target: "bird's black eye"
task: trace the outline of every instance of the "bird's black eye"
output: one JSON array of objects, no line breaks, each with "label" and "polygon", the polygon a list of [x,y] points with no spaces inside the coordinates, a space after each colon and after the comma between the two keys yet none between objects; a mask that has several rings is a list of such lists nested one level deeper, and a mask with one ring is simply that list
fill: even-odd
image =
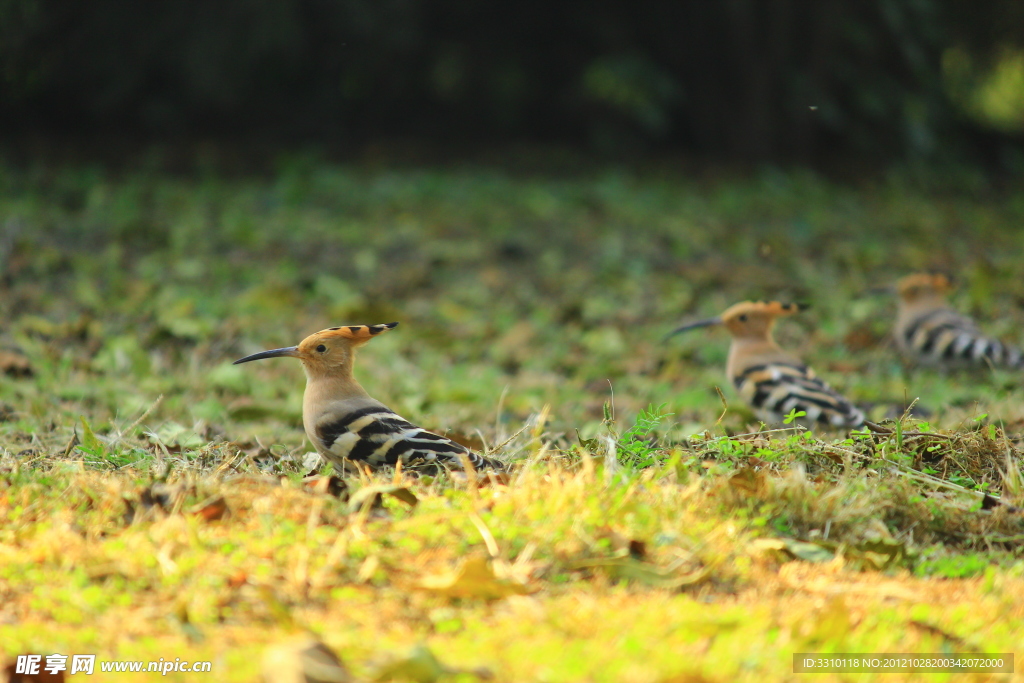
[{"label": "bird's black eye", "polygon": [[738,316],[738,320],[741,322],[746,322],[748,317],[747,314],[742,314]]},{"label": "bird's black eye", "polygon": [[327,349],[326,345],[321,344],[316,347],[316,351],[322,353],[324,353]]}]

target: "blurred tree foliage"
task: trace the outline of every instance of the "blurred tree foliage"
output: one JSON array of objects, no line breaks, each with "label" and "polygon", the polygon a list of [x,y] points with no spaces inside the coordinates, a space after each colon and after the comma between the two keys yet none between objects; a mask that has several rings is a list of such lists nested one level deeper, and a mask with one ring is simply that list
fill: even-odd
[{"label": "blurred tree foliage", "polygon": [[[461,141],[530,140],[569,142],[611,152],[669,146],[704,154],[743,159],[810,160],[838,154],[924,158],[967,137],[971,123],[985,125],[943,82],[944,67],[965,78],[1024,43],[1024,9],[1020,0],[863,0],[677,0],[577,0],[492,3],[447,0],[0,0],[0,115],[6,131],[38,130],[94,134],[126,131],[143,136],[261,136],[280,141],[332,140],[343,143],[396,135]],[[969,69],[947,57],[951,49],[973,60]]]}]

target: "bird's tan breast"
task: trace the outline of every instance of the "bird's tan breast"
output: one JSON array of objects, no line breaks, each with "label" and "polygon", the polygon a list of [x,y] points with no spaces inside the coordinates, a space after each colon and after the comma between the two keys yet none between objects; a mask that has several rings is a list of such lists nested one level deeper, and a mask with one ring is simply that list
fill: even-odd
[{"label": "bird's tan breast", "polygon": [[353,413],[367,409],[389,410],[382,403],[370,397],[357,384],[358,390],[354,392],[353,388],[333,382],[309,382],[304,393],[303,410],[303,423],[306,434],[317,450],[324,455],[328,449],[321,436],[324,426],[341,421]]}]

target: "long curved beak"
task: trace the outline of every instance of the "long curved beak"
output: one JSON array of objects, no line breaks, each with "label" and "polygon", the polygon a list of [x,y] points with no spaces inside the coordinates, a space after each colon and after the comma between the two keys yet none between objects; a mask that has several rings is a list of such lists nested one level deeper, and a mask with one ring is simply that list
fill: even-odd
[{"label": "long curved beak", "polygon": [[675,329],[664,338],[666,340],[678,334],[694,329],[724,324],[721,317],[716,317],[685,324]]},{"label": "long curved beak", "polygon": [[238,364],[267,358],[282,357],[298,357],[298,346],[287,347],[264,351],[244,357],[233,362],[233,364]]}]

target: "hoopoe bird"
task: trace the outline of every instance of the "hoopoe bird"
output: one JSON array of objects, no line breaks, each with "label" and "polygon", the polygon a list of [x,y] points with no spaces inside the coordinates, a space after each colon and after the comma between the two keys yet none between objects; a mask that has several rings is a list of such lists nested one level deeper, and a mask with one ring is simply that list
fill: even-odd
[{"label": "hoopoe bird", "polygon": [[954,311],[947,303],[947,295],[952,289],[951,279],[944,274],[916,273],[905,277],[898,281],[895,288],[898,299],[897,317],[894,332],[896,344],[903,355],[910,360],[923,365],[954,367],[988,365],[1024,369],[1024,353],[1019,349],[983,335],[973,320]]},{"label": "hoopoe bird", "polygon": [[672,332],[669,336],[693,329],[720,325],[726,327],[732,336],[726,371],[728,378],[743,399],[754,411],[758,418],[768,424],[780,424],[792,411],[805,412],[795,421],[806,426],[816,424],[833,428],[862,428],[865,424],[864,414],[849,401],[815,376],[812,370],[795,357],[781,349],[771,335],[777,317],[795,314],[807,306],[774,302],[741,302],[730,307],[720,316],[683,325]]},{"label": "hoopoe bird", "polygon": [[398,326],[398,322],[383,324],[333,327],[310,335],[296,346],[264,351],[233,361],[238,364],[266,358],[285,357],[299,358],[307,378],[303,404],[303,421],[306,434],[320,455],[343,469],[354,469],[361,465],[374,469],[401,462],[403,468],[435,469],[439,466],[462,470],[466,461],[475,469],[505,470],[500,462],[479,455],[445,437],[430,432],[414,425],[371,397],[355,379],[352,372],[355,350],[371,339]]}]

